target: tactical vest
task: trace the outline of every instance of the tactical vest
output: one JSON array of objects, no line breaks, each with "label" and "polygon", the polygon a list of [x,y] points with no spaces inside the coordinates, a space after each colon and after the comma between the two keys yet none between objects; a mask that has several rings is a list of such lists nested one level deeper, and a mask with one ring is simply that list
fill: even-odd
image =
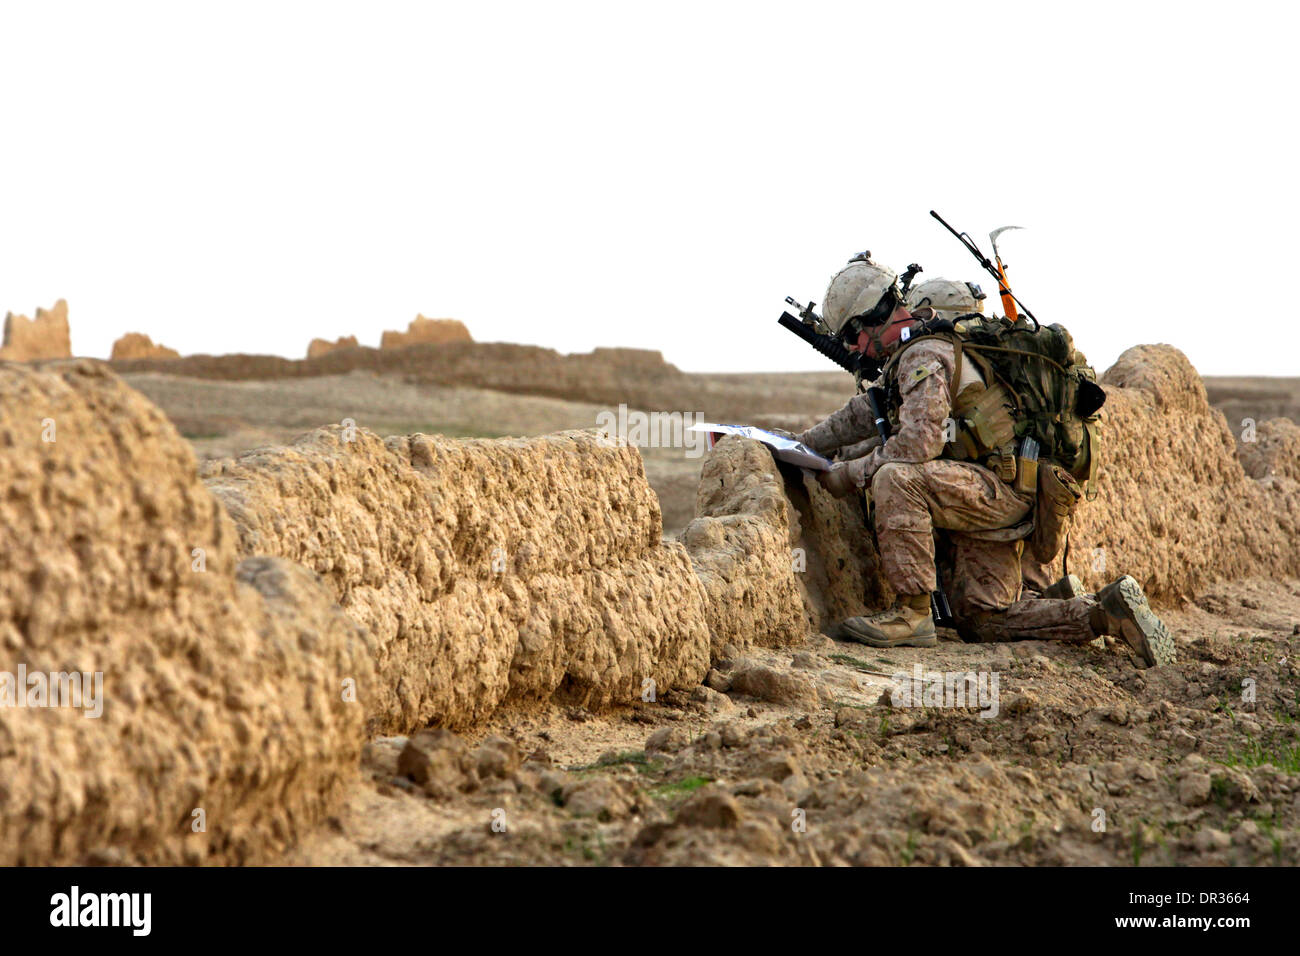
[{"label": "tactical vest", "polygon": [[[1094,497],[1099,444],[1096,425],[1105,396],[1084,356],[1075,349],[1069,332],[1060,325],[1040,326],[1023,318],[1014,323],[1005,318],[972,314],[953,321],[937,319],[915,325],[908,341],[890,358],[883,371],[891,422],[897,429],[901,395],[898,380],[899,359],[914,343],[936,335],[952,343],[956,362],[950,387],[954,432],[941,457],[981,463],[1009,482],[1017,477],[1017,456],[1026,437],[1033,438],[1039,445],[1039,460],[1057,464],[1081,483],[1089,499]],[[986,385],[970,384],[958,392],[964,360],[974,362]]]}]

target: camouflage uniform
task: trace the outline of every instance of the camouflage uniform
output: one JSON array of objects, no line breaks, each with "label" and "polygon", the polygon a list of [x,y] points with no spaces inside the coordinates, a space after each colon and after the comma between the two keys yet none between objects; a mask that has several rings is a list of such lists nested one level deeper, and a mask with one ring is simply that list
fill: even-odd
[{"label": "camouflage uniform", "polygon": [[[869,483],[875,502],[875,525],[883,567],[893,588],[902,595],[926,594],[936,587],[934,530],[952,531],[954,585],[950,597],[959,632],[968,640],[1017,640],[1029,638],[1084,641],[1097,637],[1091,625],[1097,603],[1090,595],[1063,600],[1042,599],[1022,600],[1022,555],[1033,498],[1019,495],[988,468],[969,462],[941,459],[945,443],[945,426],[951,414],[951,383],[955,370],[955,352],[950,341],[928,337],[905,349],[896,368],[901,398],[898,427],[887,443],[847,462],[848,472],[860,488]],[[876,431],[868,402],[861,394],[799,438],[817,450],[840,448],[862,440]],[[961,386],[980,379],[973,363],[963,363]],[[1043,575],[1041,565],[1032,573]]]}]

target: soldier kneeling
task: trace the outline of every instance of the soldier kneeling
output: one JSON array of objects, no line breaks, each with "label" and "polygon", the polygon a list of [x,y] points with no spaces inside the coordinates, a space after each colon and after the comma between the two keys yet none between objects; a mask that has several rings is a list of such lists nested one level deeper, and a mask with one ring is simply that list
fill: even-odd
[{"label": "soldier kneeling", "polygon": [[[890,610],[842,622],[839,636],[877,647],[933,646],[937,641],[929,598],[936,585],[935,530],[949,531],[953,549],[952,609],[958,631],[966,640],[997,641],[1034,639],[1085,642],[1106,634],[1122,637],[1148,666],[1175,661],[1172,636],[1152,611],[1137,580],[1125,575],[1094,595],[1022,599],[1022,558],[1029,535],[1052,524],[1054,502],[1044,503],[1044,484],[1069,502],[1079,487],[1074,477],[1094,459],[1092,417],[1104,396],[1065,331],[973,315],[969,323],[936,320],[931,313],[912,314],[903,306],[895,275],[863,254],[834,276],[824,299],[824,321],[849,349],[883,364],[882,383],[892,430],[888,440],[818,476],[824,487],[838,498],[871,490],[876,536],[884,570],[899,599]],[[878,435],[868,397],[861,394],[797,438],[827,456]],[[1078,394],[1101,396],[1083,418],[1042,406],[1042,395],[1066,394],[1073,410]],[[1032,432],[1052,444],[1040,465],[1016,464],[1028,451],[1023,439]],[[1043,391],[1027,397],[1016,392],[1014,382],[1041,383]],[[1005,332],[1018,334],[1019,349],[990,344]],[[1042,356],[1023,346],[1041,332],[1046,334]],[[1017,377],[1007,361],[1026,363],[1033,375]],[[1035,538],[1037,561],[1049,560],[1056,553],[1040,546]]]}]

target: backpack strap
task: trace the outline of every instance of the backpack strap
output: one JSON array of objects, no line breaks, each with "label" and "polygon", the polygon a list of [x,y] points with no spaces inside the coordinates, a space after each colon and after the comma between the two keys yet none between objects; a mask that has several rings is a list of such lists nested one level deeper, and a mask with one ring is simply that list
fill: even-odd
[{"label": "backpack strap", "polygon": [[961,337],[949,328],[942,328],[938,330],[930,330],[922,326],[922,331],[918,334],[911,336],[889,359],[882,370],[887,379],[896,375],[897,367],[903,353],[913,345],[927,338],[940,338],[951,343],[954,349],[954,371],[949,384],[950,406],[955,406],[962,372],[964,350]]}]

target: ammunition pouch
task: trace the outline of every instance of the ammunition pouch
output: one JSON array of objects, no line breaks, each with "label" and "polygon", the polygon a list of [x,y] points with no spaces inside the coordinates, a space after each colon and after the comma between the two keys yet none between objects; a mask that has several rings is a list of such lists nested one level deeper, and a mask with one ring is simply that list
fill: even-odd
[{"label": "ammunition pouch", "polygon": [[1014,405],[1005,387],[999,383],[988,387],[973,383],[962,389],[953,404],[952,416],[956,426],[955,439],[945,445],[946,457],[982,463],[998,474],[1001,479],[1009,483],[1015,480],[1017,474],[1015,455],[1016,444],[1015,421],[1012,412]]},{"label": "ammunition pouch", "polygon": [[1071,518],[1083,493],[1077,481],[1068,471],[1052,463],[1040,462],[1038,468],[1038,486],[1033,531],[1029,542],[1032,555],[1038,562],[1049,563],[1059,554],[1064,546]]}]

